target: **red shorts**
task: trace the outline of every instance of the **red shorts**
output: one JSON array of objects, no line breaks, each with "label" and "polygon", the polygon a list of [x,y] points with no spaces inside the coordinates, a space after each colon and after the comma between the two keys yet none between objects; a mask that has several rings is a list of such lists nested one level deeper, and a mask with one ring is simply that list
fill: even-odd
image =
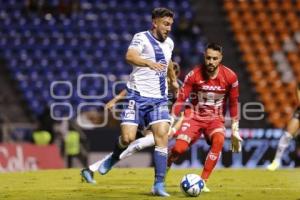
[{"label": "red shorts", "polygon": [[179,139],[184,140],[191,144],[195,142],[200,138],[201,134],[203,134],[204,135],[206,139],[210,141],[211,136],[216,132],[225,134],[225,130],[224,121],[225,120],[221,119],[205,120],[201,120],[201,121],[194,118],[185,118],[182,123],[181,128],[177,131],[175,135],[176,139]]}]

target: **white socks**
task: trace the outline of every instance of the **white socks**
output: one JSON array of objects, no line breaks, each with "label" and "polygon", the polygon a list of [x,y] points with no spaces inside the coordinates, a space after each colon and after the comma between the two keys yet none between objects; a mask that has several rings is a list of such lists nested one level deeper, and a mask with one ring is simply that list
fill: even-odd
[{"label": "white socks", "polygon": [[[149,134],[144,137],[138,139],[131,143],[127,148],[127,149],[122,152],[119,158],[121,159],[121,160],[130,156],[136,152],[146,148],[149,147],[151,147],[155,145],[154,137],[153,134]],[[100,160],[94,163],[89,166],[89,169],[94,172],[97,171],[102,162],[103,159]],[[164,148],[156,147],[155,150],[167,154],[167,148]],[[120,140],[119,141],[119,146],[122,148],[126,147],[124,144],[123,146]]]},{"label": "white socks", "polygon": [[121,153],[120,158],[121,159],[123,159],[130,156],[136,152],[146,148],[149,147],[154,146],[155,143],[153,134],[149,134],[144,137],[138,139],[131,143],[126,150]]},{"label": "white socks", "polygon": [[[105,160],[107,157],[112,155],[112,152],[106,156],[102,159],[97,161],[89,166],[89,169],[94,172],[97,171],[101,164],[102,164],[103,160]],[[118,138],[118,148],[123,149],[125,149],[127,146],[122,143],[121,136]]]},{"label": "white socks", "polygon": [[281,162],[282,156],[285,150],[288,146],[293,137],[292,136],[291,134],[285,131],[284,133],[279,140],[278,146],[277,149],[275,156],[275,157],[274,161],[275,160],[279,162]]}]

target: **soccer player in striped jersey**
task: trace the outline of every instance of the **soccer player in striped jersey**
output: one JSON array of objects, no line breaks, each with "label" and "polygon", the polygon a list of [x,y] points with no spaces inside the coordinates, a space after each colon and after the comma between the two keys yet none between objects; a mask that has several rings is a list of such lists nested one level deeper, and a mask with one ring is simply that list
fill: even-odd
[{"label": "soccer player in striped jersey", "polygon": [[[128,157],[137,152],[149,147],[155,146],[155,142],[154,137],[152,131],[148,129],[142,125],[140,125],[138,131],[145,137],[142,137],[136,140],[129,145],[120,155],[120,160],[124,159]],[[95,171],[96,172],[103,161],[103,159],[100,160],[95,162],[88,167],[81,170],[81,174],[83,181],[94,184],[96,182],[93,177]],[[111,110],[112,110],[116,103],[122,100],[126,97],[127,93],[128,92],[124,89],[115,97],[106,104],[106,109]],[[169,130],[168,134],[170,139],[175,134],[180,127],[183,119],[183,116],[182,116],[172,124],[172,126]],[[176,90],[169,89],[169,96],[168,94],[169,104],[171,105],[175,102],[176,98]],[[179,75],[180,71],[180,67],[178,63],[174,62],[173,63],[173,69],[176,76],[177,78]],[[182,83],[178,78],[177,82],[178,80],[179,87],[180,85],[181,87]],[[170,79],[168,77],[168,85],[172,84],[171,83]]]},{"label": "soccer player in striped jersey", "polygon": [[[171,57],[174,46],[172,39],[168,37],[173,23],[174,13],[170,10],[166,8],[155,8],[152,12],[152,26],[151,30],[137,33],[134,36],[126,54],[126,61],[134,67],[127,84],[127,93],[126,100],[127,104],[124,108],[122,113],[121,134],[112,154],[108,155],[101,164],[98,170],[102,175],[108,173],[111,169],[120,159],[120,155],[127,147],[131,142],[135,140],[137,129],[140,124],[145,123],[145,126],[150,126],[154,136],[155,144],[154,156],[155,178],[154,184],[152,190],[153,195],[162,196],[170,196],[165,190],[164,180],[167,166],[167,157],[168,151],[167,147],[168,141],[168,134],[170,123],[167,94],[168,89],[167,82],[167,77],[168,69],[172,67]],[[170,75],[172,87],[178,87],[175,74]]]}]

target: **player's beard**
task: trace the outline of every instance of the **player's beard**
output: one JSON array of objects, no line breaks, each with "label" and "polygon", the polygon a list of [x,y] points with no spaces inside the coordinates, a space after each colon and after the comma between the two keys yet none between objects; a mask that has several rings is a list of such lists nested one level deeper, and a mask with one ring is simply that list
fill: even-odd
[{"label": "player's beard", "polygon": [[206,65],[205,63],[203,70],[202,68],[203,72],[203,77],[206,81],[208,80],[213,76],[214,76],[215,73],[218,68],[218,64],[217,66],[211,65]]},{"label": "player's beard", "polygon": [[206,71],[207,73],[212,74],[217,70],[218,66],[219,65],[215,66],[211,64],[209,65],[205,65]]},{"label": "player's beard", "polygon": [[168,36],[168,32],[166,33],[161,32],[163,31],[158,31],[157,34],[158,38],[159,36],[158,40],[162,42],[164,42]]}]

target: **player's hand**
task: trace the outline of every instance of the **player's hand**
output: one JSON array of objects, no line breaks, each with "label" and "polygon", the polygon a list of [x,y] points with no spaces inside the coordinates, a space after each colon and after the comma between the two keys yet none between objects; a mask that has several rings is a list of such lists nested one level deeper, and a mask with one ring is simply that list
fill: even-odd
[{"label": "player's hand", "polygon": [[165,70],[167,66],[164,64],[155,62],[148,60],[146,64],[150,69],[157,71],[161,71]]},{"label": "player's hand", "polygon": [[170,115],[170,127],[172,127],[173,126],[175,122],[176,116],[172,115]]},{"label": "player's hand", "polygon": [[242,148],[242,143],[243,139],[240,137],[239,132],[239,122],[235,120],[232,123],[232,128],[231,126],[232,131],[231,140],[231,148],[232,152],[241,152]]},{"label": "player's hand", "polygon": [[177,132],[176,128],[172,127],[170,127],[169,130],[168,135],[168,139],[174,138],[173,137],[176,132]]},{"label": "player's hand", "polygon": [[115,101],[112,100],[110,101],[109,102],[105,104],[105,109],[110,110],[111,111],[115,105]]}]

